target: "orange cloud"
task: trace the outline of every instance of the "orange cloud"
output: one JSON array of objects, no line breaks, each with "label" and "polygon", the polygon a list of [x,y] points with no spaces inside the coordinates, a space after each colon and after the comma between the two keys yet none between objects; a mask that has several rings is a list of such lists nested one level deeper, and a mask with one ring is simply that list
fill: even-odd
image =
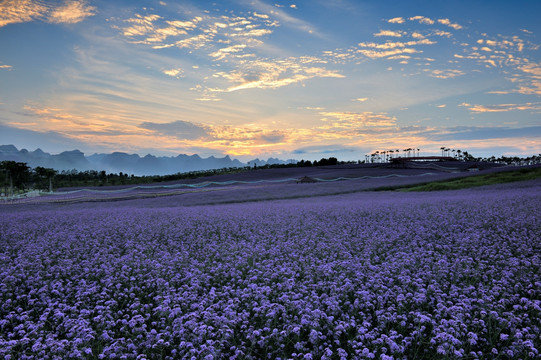
[{"label": "orange cloud", "polygon": [[28,22],[40,18],[48,11],[48,7],[39,2],[30,0],[7,0],[0,3],[0,27],[2,27],[14,23]]},{"label": "orange cloud", "polygon": [[304,65],[317,60],[313,59],[302,59],[291,58],[272,62],[271,61],[255,60],[245,64],[232,72],[218,72],[213,76],[224,78],[235,84],[224,90],[217,90],[231,92],[248,89],[273,89],[315,78],[344,78],[345,76],[337,72],[320,67],[308,66]]},{"label": "orange cloud", "polygon": [[528,110],[541,111],[541,103],[526,103],[524,104],[507,104],[487,105],[489,106],[481,105],[476,105],[464,104],[464,106],[468,106],[469,110],[475,113],[505,112],[512,111],[523,111]]},{"label": "orange cloud", "polygon": [[51,23],[60,24],[62,23],[71,24],[77,23],[83,21],[87,17],[95,15],[96,11],[96,8],[92,6],[88,6],[84,0],[78,1],[67,1],[61,6],[53,9],[50,13],[48,17],[47,21]]},{"label": "orange cloud", "polygon": [[384,113],[362,112],[361,113],[353,112],[319,112],[323,117],[321,120],[329,124],[322,128],[342,128],[347,129],[354,128],[377,127],[386,127],[395,125],[396,119],[397,118],[391,117]]},{"label": "orange cloud", "polygon": [[96,14],[96,8],[88,5],[85,0],[67,0],[61,5],[35,0],[5,0],[0,5],[0,27],[15,23],[27,22],[35,20],[41,20],[55,24],[71,24],[81,22],[86,18]]}]

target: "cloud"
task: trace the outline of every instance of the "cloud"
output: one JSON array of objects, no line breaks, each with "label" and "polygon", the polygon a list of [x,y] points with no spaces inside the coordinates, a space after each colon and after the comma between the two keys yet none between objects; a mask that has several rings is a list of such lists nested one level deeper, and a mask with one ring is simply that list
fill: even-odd
[{"label": "cloud", "polygon": [[440,19],[436,20],[441,24],[446,25],[456,30],[459,30],[463,28],[462,26],[456,23],[451,23],[449,19]]},{"label": "cloud", "polygon": [[384,43],[362,42],[358,44],[359,48],[356,52],[371,59],[387,58],[390,59],[398,59],[402,60],[407,59],[408,54],[413,54],[422,52],[423,51],[413,48],[418,45],[431,45],[436,43],[435,41],[428,39],[419,39],[421,40],[403,41],[404,42],[396,41],[397,42],[389,41]]},{"label": "cloud", "polygon": [[507,104],[485,105],[476,105],[464,104],[462,105],[468,107],[471,112],[476,113],[492,113],[499,112],[520,111],[524,111],[529,110],[539,112],[537,111],[541,111],[541,103],[537,102],[538,103],[513,104]]},{"label": "cloud", "polygon": [[443,37],[447,37],[449,38],[453,35],[449,32],[448,32],[440,30],[435,30],[433,34],[437,36]]},{"label": "cloud", "polygon": [[265,14],[260,14],[256,12],[253,12],[253,15],[256,17],[264,19],[268,19],[270,18],[269,15]]},{"label": "cloud", "polygon": [[522,81],[522,85],[515,91],[521,94],[531,95],[532,94],[537,95],[541,95],[541,64],[535,63],[528,63],[517,68],[524,73],[525,73],[526,77]]},{"label": "cloud", "polygon": [[422,52],[420,51],[415,49],[409,48],[406,48],[402,49],[398,49],[386,51],[368,50],[358,50],[358,54],[359,53],[369,58],[373,59],[377,59],[381,58],[394,56],[402,54],[412,54]]},{"label": "cloud", "polygon": [[161,43],[170,37],[177,37],[183,35],[187,35],[189,30],[190,31],[194,30],[202,19],[201,17],[194,17],[193,19],[184,21],[177,20],[171,21],[160,21],[164,18],[156,14],[143,15],[135,14],[134,17],[124,20],[125,23],[132,24],[121,29],[124,36],[132,38],[142,37],[144,39],[132,40],[136,43],[151,44]]},{"label": "cloud", "polygon": [[0,65],[0,69],[6,69],[11,70],[12,68],[12,66],[10,65]]},{"label": "cloud", "polygon": [[403,42],[394,42],[388,41],[384,43],[370,43],[362,42],[357,45],[362,48],[386,49],[404,48],[409,46],[422,45],[431,45],[437,42],[427,39],[422,39],[422,40]]},{"label": "cloud", "polygon": [[432,25],[436,22],[435,21],[429,18],[422,16],[415,16],[408,19],[411,21],[417,21],[421,24]]},{"label": "cloud", "polygon": [[538,50],[539,46],[524,40],[516,36],[510,36],[498,35],[494,37],[490,37],[486,34],[482,34],[482,38],[476,40],[475,45],[471,46],[464,44],[464,54],[455,54],[453,58],[463,60],[472,60],[486,68],[496,68],[500,69],[507,74],[513,74],[506,77],[511,83],[515,84],[514,89],[497,90],[487,92],[493,94],[505,94],[516,93],[526,95],[541,95],[541,64],[535,62],[528,58],[527,50],[534,51]]},{"label": "cloud", "polygon": [[174,122],[166,123],[142,122],[139,127],[144,129],[151,130],[162,135],[168,136],[172,136],[182,140],[192,140],[201,138],[208,137],[209,133],[209,128],[205,126],[186,121],[179,120]]},{"label": "cloud", "polygon": [[237,44],[228,47],[222,48],[214,52],[209,54],[209,55],[217,60],[222,60],[227,57],[232,55],[243,51],[247,46],[248,45],[242,44]]},{"label": "cloud", "polygon": [[29,0],[7,0],[0,3],[0,28],[9,24],[27,22],[41,18],[47,13],[48,7],[37,1]]},{"label": "cloud", "polygon": [[391,19],[390,20],[389,18],[388,23],[403,24],[405,21],[405,19],[401,17],[396,17]]},{"label": "cloud", "polygon": [[456,69],[449,69],[439,70],[437,69],[433,70],[429,69],[425,69],[424,71],[429,73],[429,76],[436,78],[443,79],[447,79],[456,77],[464,75],[465,73],[464,71]]},{"label": "cloud", "polygon": [[83,21],[87,17],[92,16],[96,14],[96,8],[92,6],[87,5],[86,1],[82,0],[78,1],[73,0],[71,1],[68,0],[61,6],[53,9],[48,16],[47,21],[51,23],[58,24],[72,24],[77,23]]},{"label": "cloud", "polygon": [[290,15],[286,11],[280,10],[284,6],[269,5],[260,0],[255,0],[250,3],[254,8],[263,13],[270,14],[270,17],[278,20],[280,23],[289,27],[292,27],[304,32],[322,37],[313,25],[308,22]]},{"label": "cloud", "polygon": [[374,36],[378,37],[382,36],[393,37],[401,37],[403,36],[403,32],[399,31],[385,30],[380,30],[379,32],[374,34]]},{"label": "cloud", "polygon": [[173,68],[175,69],[163,70],[163,72],[164,74],[178,79],[178,78],[182,77],[183,71],[184,73],[183,69],[179,68]]},{"label": "cloud", "polygon": [[226,79],[235,84],[228,87],[226,91],[230,92],[248,89],[273,89],[315,78],[344,78],[344,75],[334,71],[328,70],[322,67],[306,66],[303,63],[303,59],[293,58],[274,61],[256,60],[244,63],[235,70],[228,72],[219,72],[214,75]]},{"label": "cloud", "polygon": [[[202,16],[195,16],[190,19],[167,20],[156,14],[141,15],[136,13],[133,17],[124,20],[122,24],[115,26],[132,43],[149,45],[156,49],[163,49],[176,47],[181,49],[196,50],[218,60],[226,60],[244,48],[254,48],[259,47],[264,43],[259,38],[272,33],[272,28],[277,26],[276,22],[271,20],[268,15],[254,12],[252,16],[236,16],[232,15],[212,16],[208,15]],[[250,53],[243,56],[252,56]],[[220,44],[222,48],[217,49]],[[239,54],[234,57],[241,57]],[[227,43],[227,47],[222,47]]]},{"label": "cloud", "polygon": [[0,5],[0,27],[15,23],[27,22],[36,20],[40,20],[55,24],[72,24],[80,22],[86,18],[96,14],[96,8],[87,4],[86,0],[67,0],[62,4],[58,4],[35,0],[5,0]]},{"label": "cloud", "polygon": [[230,34],[231,37],[258,37],[271,34],[273,30],[267,29],[252,29],[254,30],[243,31],[245,32],[239,31],[240,32]]},{"label": "cloud", "polygon": [[369,127],[386,127],[395,125],[396,118],[390,116],[385,113],[361,112],[362,113],[354,112],[344,112],[337,111],[333,112],[320,112],[319,114],[324,117],[320,119],[326,123],[321,129],[359,129]]}]

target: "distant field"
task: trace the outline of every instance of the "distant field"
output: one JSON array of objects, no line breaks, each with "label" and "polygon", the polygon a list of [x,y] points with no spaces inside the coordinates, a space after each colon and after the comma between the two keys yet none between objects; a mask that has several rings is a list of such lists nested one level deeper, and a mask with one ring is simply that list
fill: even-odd
[{"label": "distant field", "polygon": [[[135,186],[119,186],[63,189],[51,195],[23,198],[0,203],[0,212],[3,205],[12,206],[16,204],[72,203],[83,202],[89,203],[98,202],[121,202],[147,198],[149,204],[159,205],[165,202],[171,206],[187,206],[274,200],[349,194],[361,191],[384,190],[393,190],[415,185],[419,185],[475,176],[476,173],[456,171],[457,163],[444,164],[452,171],[445,171],[445,166],[438,167],[444,170],[422,168],[411,169],[387,167],[380,164],[366,164],[300,168],[270,169],[258,170],[164,183]],[[509,167],[491,167],[491,163],[481,172],[487,175],[497,172],[510,171]],[[316,183],[302,184],[297,181],[306,176],[315,179]],[[468,164],[459,164],[464,167]]]},{"label": "distant field", "polygon": [[441,181],[436,181],[424,184],[416,185],[407,185],[400,187],[393,188],[393,189],[403,191],[430,191],[453,190],[482,186],[521,181],[531,180],[536,179],[541,177],[541,167],[535,168],[528,168],[512,171],[504,171],[461,178]]}]

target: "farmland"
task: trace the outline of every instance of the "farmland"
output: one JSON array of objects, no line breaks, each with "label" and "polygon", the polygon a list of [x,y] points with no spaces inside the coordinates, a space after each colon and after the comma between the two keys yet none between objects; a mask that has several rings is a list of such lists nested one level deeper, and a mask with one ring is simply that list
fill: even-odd
[{"label": "farmland", "polygon": [[[384,192],[358,191],[374,187],[427,181],[421,170],[408,177],[378,177],[312,184],[280,183],[255,183],[183,189],[183,193],[109,201],[77,201],[10,204],[0,207],[0,356],[9,359],[117,358],[288,359],[537,358],[541,349],[541,223],[538,218],[541,190],[540,179],[445,192]],[[437,179],[452,178],[455,174],[439,174]]]}]

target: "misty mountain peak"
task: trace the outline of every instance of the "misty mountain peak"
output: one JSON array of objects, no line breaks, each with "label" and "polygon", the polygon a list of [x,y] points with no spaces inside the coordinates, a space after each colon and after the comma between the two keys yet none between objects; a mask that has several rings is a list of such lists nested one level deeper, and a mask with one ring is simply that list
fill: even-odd
[{"label": "misty mountain peak", "polygon": [[[25,163],[34,168],[38,166],[55,169],[59,171],[75,169],[79,171],[95,170],[100,171],[104,170],[109,173],[117,173],[122,172],[127,174],[142,175],[164,175],[184,172],[197,171],[233,167],[243,167],[247,165],[237,159],[233,159],[228,155],[221,157],[210,156],[206,159],[197,154],[190,155],[180,154],[174,157],[156,156],[148,154],[141,158],[138,154],[130,154],[123,152],[115,152],[108,154],[94,154],[87,156],[79,150],[65,151],[59,154],[52,155],[39,149],[32,152],[19,150],[13,145],[0,145],[0,160],[11,160]],[[273,163],[286,163],[280,160],[271,158],[267,161],[257,159],[258,166]]]}]

